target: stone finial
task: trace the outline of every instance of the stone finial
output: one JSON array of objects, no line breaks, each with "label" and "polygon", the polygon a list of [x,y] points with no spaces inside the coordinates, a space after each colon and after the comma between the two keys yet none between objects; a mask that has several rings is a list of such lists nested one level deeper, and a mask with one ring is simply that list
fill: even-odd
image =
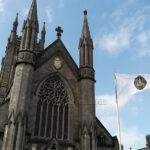
[{"label": "stone finial", "polygon": [[83,39],[84,38],[89,38],[90,40],[91,37],[88,23],[87,14],[87,10],[84,10],[83,14],[84,12],[84,17],[83,26],[81,38]]},{"label": "stone finial", "polygon": [[10,37],[9,37],[8,41],[13,42],[11,41],[15,41],[17,33],[18,21],[18,16],[19,14],[17,12],[16,17],[13,23],[13,27],[11,31]]},{"label": "stone finial", "polygon": [[84,15],[87,15],[87,10],[84,10]]},{"label": "stone finial", "polygon": [[57,34],[58,39],[60,39],[63,32],[62,28],[59,26],[54,30],[58,33]]},{"label": "stone finial", "polygon": [[43,27],[42,31],[45,32],[46,31],[45,26],[45,24],[47,23],[43,22]]},{"label": "stone finial", "polygon": [[45,41],[46,30],[45,23],[44,21],[43,26],[41,33],[41,37],[40,42],[41,48],[43,51],[44,47]]},{"label": "stone finial", "polygon": [[16,17],[14,23],[13,24],[14,26],[18,26],[18,19],[19,13],[16,13]]},{"label": "stone finial", "polygon": [[41,33],[41,38],[43,41],[43,38],[45,42],[45,40],[46,29],[45,24],[47,23],[43,22],[43,27]]}]

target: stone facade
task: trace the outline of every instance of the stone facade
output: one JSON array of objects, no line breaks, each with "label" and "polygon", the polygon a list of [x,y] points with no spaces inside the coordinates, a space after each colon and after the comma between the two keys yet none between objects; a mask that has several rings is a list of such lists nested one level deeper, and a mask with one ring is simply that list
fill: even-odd
[{"label": "stone facade", "polygon": [[38,42],[37,37],[39,30],[37,12],[37,5],[36,0],[33,0],[28,16],[25,22],[24,22],[22,35],[20,38],[17,34],[18,14],[13,24],[13,28],[9,37],[5,56],[2,62],[0,86],[0,150],[7,150],[75,150],[118,150],[119,147],[117,138],[112,136],[95,116],[95,72],[93,66],[93,42],[90,33],[87,16],[87,11],[84,11],[84,19],[82,32],[79,44],[79,52],[80,62],[78,67],[65,47],[61,39],[62,30],[59,26],[56,30],[58,38],[46,48],[44,48],[46,30],[45,29],[45,22],[41,34],[41,38]]}]

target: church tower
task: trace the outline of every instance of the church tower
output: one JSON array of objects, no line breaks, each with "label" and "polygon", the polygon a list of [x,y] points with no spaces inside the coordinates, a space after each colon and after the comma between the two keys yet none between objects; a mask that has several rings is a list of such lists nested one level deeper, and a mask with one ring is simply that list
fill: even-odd
[{"label": "church tower", "polygon": [[93,42],[90,33],[87,16],[87,12],[85,9],[84,14],[84,19],[82,33],[79,44],[80,62],[80,91],[81,95],[80,100],[80,106],[81,130],[81,149],[84,150],[96,150],[96,145],[95,147],[96,142],[95,133],[95,126],[96,122],[95,117],[95,93],[94,84],[95,82],[93,64]]},{"label": "church tower", "polygon": [[[26,135],[25,136],[26,131],[27,119],[28,105],[30,101],[30,98],[32,86],[33,70],[34,72],[35,62],[36,49],[37,41],[38,28],[37,9],[37,5],[36,0],[33,0],[28,16],[25,22],[24,23],[21,41],[20,48],[18,54],[15,71],[14,80],[10,97],[10,102],[8,112],[8,120],[7,124],[5,128],[5,132],[3,142],[2,150],[23,150],[25,145],[25,141]],[[15,36],[15,33],[12,33],[10,40],[13,40]]]},{"label": "church tower", "polygon": [[9,36],[7,45],[5,53],[5,57],[3,58],[1,66],[2,66],[1,70],[0,81],[0,103],[3,100],[7,93],[12,83],[12,81],[14,70],[15,58],[17,54],[19,39],[19,37],[17,35],[18,19],[18,14],[17,14],[14,22],[13,23],[13,27],[11,31],[10,36]]}]

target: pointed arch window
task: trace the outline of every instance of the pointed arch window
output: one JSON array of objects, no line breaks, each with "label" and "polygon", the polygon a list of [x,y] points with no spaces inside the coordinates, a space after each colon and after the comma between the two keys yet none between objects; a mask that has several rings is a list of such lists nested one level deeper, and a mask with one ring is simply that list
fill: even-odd
[{"label": "pointed arch window", "polygon": [[37,106],[36,119],[34,135],[36,136],[54,138],[63,139],[67,139],[68,137],[68,105],[69,99],[66,88],[65,87],[63,82],[60,78],[59,76],[55,75],[49,78],[45,81],[44,82],[40,88],[38,97],[39,99]]}]

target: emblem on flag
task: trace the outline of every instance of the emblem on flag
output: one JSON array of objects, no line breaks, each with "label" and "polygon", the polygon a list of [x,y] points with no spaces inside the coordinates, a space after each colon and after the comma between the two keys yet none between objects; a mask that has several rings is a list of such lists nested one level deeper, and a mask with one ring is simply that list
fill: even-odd
[{"label": "emblem on flag", "polygon": [[147,82],[144,77],[143,77],[139,75],[139,76],[136,77],[134,81],[134,83],[135,87],[139,90],[141,90],[145,88],[147,84]]}]

